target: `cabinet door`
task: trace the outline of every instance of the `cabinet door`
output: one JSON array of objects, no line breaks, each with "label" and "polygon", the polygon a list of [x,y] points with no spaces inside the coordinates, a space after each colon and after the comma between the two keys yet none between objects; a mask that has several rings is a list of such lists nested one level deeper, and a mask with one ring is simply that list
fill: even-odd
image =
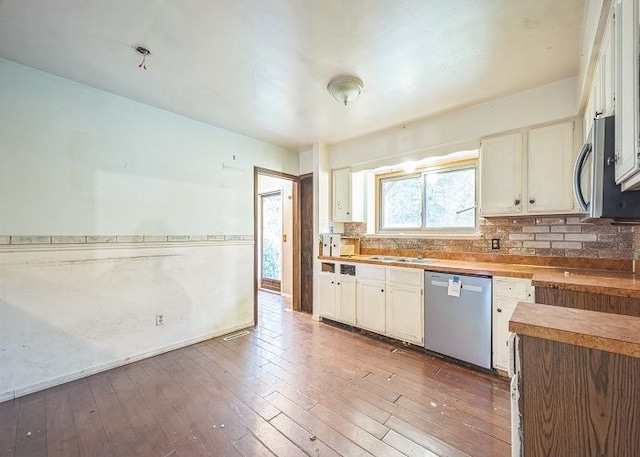
[{"label": "cabinet door", "polygon": [[349,324],[354,325],[356,324],[356,281],[355,276],[339,275],[336,286],[337,295],[336,296],[336,320]]},{"label": "cabinet door", "polygon": [[589,113],[585,112],[585,115],[589,114],[592,119],[602,114],[603,96],[603,91],[601,73],[601,63],[602,62],[598,61],[594,70],[594,74],[591,89],[590,95],[591,105],[591,112]]},{"label": "cabinet door", "polygon": [[332,177],[333,203],[333,221],[351,221],[351,175],[350,168],[344,168],[342,169],[333,170]]},{"label": "cabinet door", "polygon": [[482,140],[480,158],[480,187],[481,203],[480,212],[482,216],[508,214],[516,214],[522,212],[522,133],[518,133],[490,138]]},{"label": "cabinet door", "polygon": [[493,349],[493,367],[508,372],[509,354],[507,345],[509,332],[508,327],[509,321],[515,309],[516,301],[503,298],[494,299],[493,306],[493,339],[492,343]]},{"label": "cabinet door", "polygon": [[422,345],[424,342],[423,308],[424,309],[422,290],[420,287],[393,284],[388,286],[386,298],[386,333],[390,336],[405,341]]},{"label": "cabinet door", "polygon": [[615,51],[614,47],[615,39],[613,23],[613,14],[610,14],[603,36],[600,51],[600,79],[602,99],[601,108],[604,116],[614,115],[615,103]]},{"label": "cabinet door", "polygon": [[386,305],[386,284],[380,281],[364,279],[358,279],[357,286],[357,325],[362,328],[381,333],[385,333],[386,329],[386,315],[385,311]]},{"label": "cabinet door", "polygon": [[320,273],[318,276],[319,298],[318,309],[318,314],[321,316],[331,318],[335,318],[336,311],[336,295],[335,274],[331,273]]},{"label": "cabinet door", "polygon": [[528,132],[528,178],[527,207],[529,213],[567,212],[574,210],[574,198],[572,185],[573,163],[574,156],[573,145],[574,122],[566,122],[533,129]]},{"label": "cabinet door", "polygon": [[616,14],[615,18],[617,55],[616,59],[617,67],[616,104],[615,108],[616,116],[615,136],[616,150],[615,176],[618,183],[634,173],[638,167],[637,147],[638,141],[637,123],[638,109],[638,62],[637,55],[638,25],[638,0],[619,0],[615,2]]}]

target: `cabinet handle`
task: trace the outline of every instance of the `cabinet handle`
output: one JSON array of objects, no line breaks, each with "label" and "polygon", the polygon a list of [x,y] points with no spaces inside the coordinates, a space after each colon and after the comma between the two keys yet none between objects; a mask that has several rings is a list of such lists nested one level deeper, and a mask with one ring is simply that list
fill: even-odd
[{"label": "cabinet handle", "polygon": [[384,292],[384,289],[381,289],[381,292]]},{"label": "cabinet handle", "polygon": [[500,309],[499,307],[497,310],[498,313],[501,313],[502,311],[501,307]]},{"label": "cabinet handle", "polygon": [[617,153],[616,155],[608,157],[606,162],[608,166],[612,166],[617,162],[618,158]]},{"label": "cabinet handle", "polygon": [[338,285],[340,285],[339,281],[337,284]]},{"label": "cabinet handle", "polygon": [[348,215],[351,213],[347,212],[345,213]]},{"label": "cabinet handle", "polygon": [[520,205],[520,201],[521,203],[520,199],[515,199],[514,203],[515,203],[516,206]]},{"label": "cabinet handle", "polygon": [[535,199],[530,199],[529,202],[530,204],[534,204],[535,203]]},{"label": "cabinet handle", "polygon": [[334,284],[334,281],[331,281],[332,284]]}]

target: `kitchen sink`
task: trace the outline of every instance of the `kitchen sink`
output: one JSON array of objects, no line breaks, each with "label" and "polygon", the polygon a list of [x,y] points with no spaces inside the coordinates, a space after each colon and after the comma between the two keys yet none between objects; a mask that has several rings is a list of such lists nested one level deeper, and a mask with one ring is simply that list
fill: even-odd
[{"label": "kitchen sink", "polygon": [[427,264],[432,263],[436,261],[435,259],[427,258],[406,258],[404,261],[408,263],[425,264]]},{"label": "kitchen sink", "polygon": [[399,262],[419,264],[427,264],[435,262],[435,259],[425,258],[409,257],[387,256],[374,256],[369,259],[374,260],[392,262]]}]

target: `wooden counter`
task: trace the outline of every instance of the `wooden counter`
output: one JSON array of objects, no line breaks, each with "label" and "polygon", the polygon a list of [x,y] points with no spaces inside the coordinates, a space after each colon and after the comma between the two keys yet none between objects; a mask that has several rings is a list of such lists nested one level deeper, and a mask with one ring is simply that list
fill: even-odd
[{"label": "wooden counter", "polygon": [[579,270],[569,270],[565,272],[552,271],[536,272],[532,277],[532,282],[534,286],[538,287],[573,291],[633,298],[640,298],[640,278],[629,272],[598,272]]},{"label": "wooden counter", "polygon": [[554,306],[523,302],[518,304],[509,323],[509,331],[519,334],[564,343],[640,358],[640,317],[635,317]]},{"label": "wooden counter", "polygon": [[334,257],[318,256],[320,260],[327,261],[361,263],[389,266],[396,266],[449,273],[471,274],[476,275],[516,277],[531,279],[533,286],[537,287],[615,296],[633,298],[640,298],[640,278],[630,271],[595,270],[590,269],[497,262],[478,261],[474,260],[470,261],[451,259],[434,259],[432,263],[422,264],[403,262],[373,260],[371,255],[360,255],[349,257]]},{"label": "wooden counter", "polygon": [[430,263],[425,264],[396,261],[383,261],[371,259],[373,256],[361,256],[337,257],[318,256],[318,260],[348,263],[360,263],[411,268],[449,273],[455,273],[490,276],[501,276],[525,278],[531,279],[534,274],[563,274],[565,269],[557,267],[553,267],[492,262],[472,261],[437,259]]}]

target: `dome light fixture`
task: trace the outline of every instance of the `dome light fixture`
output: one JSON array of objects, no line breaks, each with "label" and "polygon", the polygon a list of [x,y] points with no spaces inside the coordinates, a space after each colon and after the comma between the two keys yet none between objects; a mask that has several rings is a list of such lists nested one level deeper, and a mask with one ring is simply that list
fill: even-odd
[{"label": "dome light fixture", "polygon": [[358,77],[347,75],[340,75],[342,76],[337,76],[330,80],[328,84],[327,89],[332,97],[346,106],[350,102],[356,99],[360,95],[364,88],[363,81]]},{"label": "dome light fixture", "polygon": [[143,46],[137,45],[139,46],[134,46],[134,50],[138,53],[142,55],[142,60],[138,67],[138,68],[142,70],[146,70],[147,69],[146,62],[146,57],[150,56],[151,55],[151,51],[147,48]]}]

